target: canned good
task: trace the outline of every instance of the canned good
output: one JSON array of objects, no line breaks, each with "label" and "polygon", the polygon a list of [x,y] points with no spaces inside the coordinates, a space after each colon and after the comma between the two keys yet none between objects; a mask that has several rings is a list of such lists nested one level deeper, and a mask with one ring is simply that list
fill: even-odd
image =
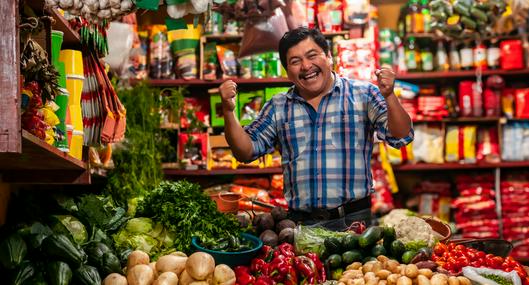
[{"label": "canned good", "polygon": [[255,78],[265,78],[266,74],[266,67],[265,62],[261,55],[254,55],[256,56],[252,56],[252,69],[251,67],[252,73],[252,77]]}]

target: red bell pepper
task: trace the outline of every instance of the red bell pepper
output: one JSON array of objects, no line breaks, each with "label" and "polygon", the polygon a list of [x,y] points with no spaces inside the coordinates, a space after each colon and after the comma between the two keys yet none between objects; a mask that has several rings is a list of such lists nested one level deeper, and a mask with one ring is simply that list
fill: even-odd
[{"label": "red bell pepper", "polygon": [[294,252],[294,246],[288,243],[283,243],[277,247],[277,251],[279,252],[286,257],[294,257],[296,256]]},{"label": "red bell pepper", "polygon": [[255,258],[251,261],[250,270],[250,271],[253,275],[258,276],[265,275],[263,276],[268,276],[269,274],[269,264],[264,260],[259,258]]},{"label": "red bell pepper", "polygon": [[324,283],[326,280],[326,272],[323,264],[316,253],[315,253],[310,252],[305,255],[313,261],[316,267],[318,273],[318,277],[317,279],[318,283]]},{"label": "red bell pepper", "polygon": [[274,281],[279,282],[283,281],[286,278],[290,268],[292,267],[290,263],[290,258],[288,258],[282,255],[277,255],[271,262],[269,266],[269,275]]},{"label": "red bell pepper", "polygon": [[267,276],[259,276],[256,280],[254,285],[274,285],[277,283],[274,280]]},{"label": "red bell pepper", "polygon": [[286,277],[283,281],[283,284],[286,285],[298,285],[298,274],[294,266],[290,265],[288,267],[288,272]]},{"label": "red bell pepper", "polygon": [[303,280],[302,279],[301,284],[316,284],[318,277],[318,272],[315,263],[309,258],[305,256],[298,256],[293,259],[295,260],[294,261],[295,267],[300,274],[300,276]]},{"label": "red bell pepper", "polygon": [[262,259],[267,262],[270,262],[274,256],[274,250],[271,246],[265,245],[261,248],[261,250],[256,258]]},{"label": "red bell pepper", "polygon": [[234,271],[236,276],[236,280],[237,284],[242,285],[255,285],[256,280],[255,277],[251,275],[249,267],[245,266],[238,266],[234,268]]}]

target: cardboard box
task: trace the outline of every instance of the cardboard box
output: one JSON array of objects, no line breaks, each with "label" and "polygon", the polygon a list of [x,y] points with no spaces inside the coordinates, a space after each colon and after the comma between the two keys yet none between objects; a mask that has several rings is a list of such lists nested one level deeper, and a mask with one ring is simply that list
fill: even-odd
[{"label": "cardboard box", "polygon": [[224,135],[217,135],[215,136],[209,136],[209,140],[207,164],[207,170],[218,169],[236,169],[236,161],[232,154]]}]

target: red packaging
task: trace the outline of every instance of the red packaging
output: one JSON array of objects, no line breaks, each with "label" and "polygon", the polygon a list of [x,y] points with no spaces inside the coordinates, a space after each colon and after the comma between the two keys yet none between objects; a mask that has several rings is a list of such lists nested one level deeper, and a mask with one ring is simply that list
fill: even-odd
[{"label": "red packaging", "polygon": [[478,130],[477,153],[477,161],[485,161],[491,163],[496,163],[500,162],[499,143],[498,136],[498,132],[497,128],[482,128]]},{"label": "red packaging", "polygon": [[501,54],[500,55],[500,59],[501,69],[507,70],[520,69],[524,68],[522,43],[521,40],[503,40],[500,45]]},{"label": "red packaging", "polygon": [[205,168],[206,164],[207,157],[208,139],[208,133],[180,133],[178,136],[178,157],[180,162],[184,165],[186,169]]},{"label": "red packaging", "polygon": [[518,118],[529,118],[529,88],[524,88],[526,89],[517,89],[515,92],[515,117]]},{"label": "red packaging", "polygon": [[481,89],[476,82],[470,81],[461,81],[459,85],[459,102],[460,112],[461,116],[466,117],[478,117],[482,116],[483,111],[482,106],[483,108]]}]

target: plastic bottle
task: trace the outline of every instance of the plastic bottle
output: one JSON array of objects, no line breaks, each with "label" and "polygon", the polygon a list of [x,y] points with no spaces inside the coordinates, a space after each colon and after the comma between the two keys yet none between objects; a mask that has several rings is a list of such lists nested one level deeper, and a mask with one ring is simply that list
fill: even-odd
[{"label": "plastic bottle", "polygon": [[450,45],[449,57],[450,67],[451,70],[460,70],[461,68],[461,62],[459,52],[457,48],[457,45],[455,41],[452,41]]},{"label": "plastic bottle", "polygon": [[474,61],[473,50],[471,46],[469,41],[466,41],[460,51],[461,69],[465,70],[469,70],[473,68],[474,64]]},{"label": "plastic bottle", "polygon": [[436,70],[441,71],[448,71],[450,68],[450,66],[447,53],[444,44],[440,39],[437,43],[436,60],[436,65],[435,63]]},{"label": "plastic bottle", "polygon": [[408,39],[408,43],[405,51],[406,65],[409,72],[419,71],[421,70],[420,59],[420,54],[416,45],[416,42],[414,37],[409,37]]},{"label": "plastic bottle", "polygon": [[429,0],[421,0],[421,11],[423,23],[423,32],[426,33],[430,33],[431,31],[431,13],[429,7]]},{"label": "plastic bottle", "polygon": [[499,47],[498,40],[496,39],[492,39],[488,48],[487,49],[487,65],[489,69],[498,69],[500,66],[500,57],[501,51]]},{"label": "plastic bottle", "polygon": [[422,71],[428,72],[433,71],[434,67],[434,65],[433,54],[430,46],[432,44],[430,40],[427,40],[420,50],[421,60]]}]

